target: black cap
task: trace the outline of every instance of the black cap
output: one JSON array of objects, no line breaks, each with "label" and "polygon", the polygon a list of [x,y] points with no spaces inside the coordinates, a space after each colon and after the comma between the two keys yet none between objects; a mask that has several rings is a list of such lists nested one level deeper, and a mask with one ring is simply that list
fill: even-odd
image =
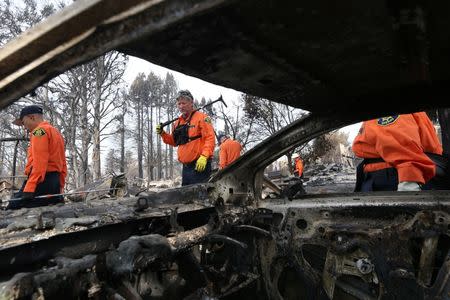
[{"label": "black cap", "polygon": [[22,120],[26,115],[35,114],[43,114],[43,108],[37,105],[30,105],[23,108],[22,109],[20,113],[20,117],[12,122],[14,123],[12,124],[19,125],[23,125]]},{"label": "black cap", "polygon": [[227,135],[222,133],[223,134],[219,134],[217,137],[219,145],[220,143],[221,145],[221,139],[224,137],[229,137]]},{"label": "black cap", "polygon": [[182,97],[185,98],[189,98],[192,102],[194,99],[190,91],[188,90],[180,90],[178,93],[176,100],[177,98],[177,100]]}]

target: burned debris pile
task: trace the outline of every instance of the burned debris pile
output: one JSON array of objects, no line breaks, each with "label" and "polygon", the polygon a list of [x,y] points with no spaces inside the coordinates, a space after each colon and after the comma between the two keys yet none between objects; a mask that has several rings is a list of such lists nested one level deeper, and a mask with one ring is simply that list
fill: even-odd
[{"label": "burned debris pile", "polygon": [[282,171],[275,171],[269,172],[266,176],[265,184],[266,188],[264,193],[263,198],[274,192],[280,193],[289,198],[296,198],[306,194],[341,193],[352,192],[355,186],[356,174],[354,167],[343,163],[331,163],[327,164],[321,163],[307,166],[301,178]]},{"label": "burned debris pile", "polygon": [[303,183],[307,192],[310,193],[349,192],[353,191],[356,179],[356,172],[355,167],[344,164],[333,163],[329,164],[318,164],[309,166],[305,170],[303,177]]}]

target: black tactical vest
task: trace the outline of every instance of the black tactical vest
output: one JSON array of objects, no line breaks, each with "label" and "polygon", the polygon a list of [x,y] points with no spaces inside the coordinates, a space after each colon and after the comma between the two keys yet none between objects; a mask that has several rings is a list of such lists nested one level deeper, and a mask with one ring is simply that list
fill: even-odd
[{"label": "black tactical vest", "polygon": [[189,133],[190,121],[195,112],[195,110],[184,125],[180,125],[178,120],[178,125],[174,128],[173,135],[174,141],[176,145],[177,146],[185,144],[196,139],[200,138],[202,136],[199,136],[189,137]]}]

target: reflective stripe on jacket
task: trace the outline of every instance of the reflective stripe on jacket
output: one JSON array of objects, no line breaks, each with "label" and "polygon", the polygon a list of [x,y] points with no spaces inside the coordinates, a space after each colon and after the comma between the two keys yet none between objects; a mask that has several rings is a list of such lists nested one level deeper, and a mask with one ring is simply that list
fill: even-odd
[{"label": "reflective stripe on jacket", "polygon": [[393,116],[371,120],[363,122],[362,126],[353,143],[352,148],[356,156],[363,158],[381,158],[386,162],[382,162],[367,164],[364,168],[364,172],[371,172],[391,167],[396,168],[398,172],[399,182],[406,181],[412,181],[424,184],[435,175],[435,164],[424,152],[442,154],[442,147],[438,139],[434,126],[424,111],[417,113]]},{"label": "reflective stripe on jacket", "polygon": [[[190,137],[202,136],[183,145],[178,145],[178,159],[181,163],[186,164],[192,162],[197,159],[202,155],[208,158],[212,157],[215,145],[215,136],[213,127],[211,123],[211,119],[205,114],[197,110],[192,116],[190,122],[190,127],[188,133]],[[176,146],[174,140],[173,135],[165,132],[161,134],[164,143],[174,146]],[[181,116],[173,125],[172,132],[176,126],[186,124],[186,120]]]},{"label": "reflective stripe on jacket", "polygon": [[25,169],[25,174],[28,176],[27,183],[24,188],[24,192],[34,192],[37,185],[43,181],[47,172],[60,172],[60,183],[61,191],[62,193],[65,183],[65,178],[67,174],[67,168],[65,155],[64,142],[63,138],[59,131],[44,120],[30,133],[30,143],[28,151],[27,163]]},{"label": "reflective stripe on jacket", "polygon": [[242,148],[241,144],[235,140],[233,140],[228,138],[221,144],[219,154],[219,168],[222,169],[224,168],[240,157]]}]

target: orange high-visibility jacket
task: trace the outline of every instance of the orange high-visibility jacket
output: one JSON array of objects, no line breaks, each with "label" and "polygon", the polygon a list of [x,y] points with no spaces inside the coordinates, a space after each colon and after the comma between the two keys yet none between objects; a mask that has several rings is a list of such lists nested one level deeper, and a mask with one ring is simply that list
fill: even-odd
[{"label": "orange high-visibility jacket", "polygon": [[30,143],[28,151],[27,163],[25,169],[25,173],[28,177],[27,182],[24,188],[24,192],[34,192],[37,185],[43,181],[47,172],[60,172],[60,183],[61,191],[62,193],[65,184],[65,180],[67,173],[67,168],[65,154],[64,141],[62,136],[58,130],[45,121],[42,121],[30,134]]},{"label": "orange high-visibility jacket", "polygon": [[219,168],[222,169],[224,168],[240,157],[242,148],[241,144],[238,141],[227,138],[221,145],[220,147],[219,156]]},{"label": "orange high-visibility jacket", "polygon": [[[205,114],[199,111],[196,111],[191,115],[190,126],[188,131],[189,137],[194,137],[199,136],[201,137],[184,144],[178,146],[178,160],[184,164],[190,163],[198,159],[202,154],[209,159],[213,154],[215,143],[215,136],[213,127],[211,123],[211,119]],[[174,146],[176,146],[173,136],[173,129],[180,125],[186,124],[186,121],[181,115],[178,120],[174,123],[171,134],[164,132],[161,135],[164,143]]]},{"label": "orange high-visibility jacket", "polygon": [[298,173],[298,176],[301,177],[303,172],[304,167],[303,164],[302,160],[300,158],[296,158],[295,165],[296,165],[296,169]]},{"label": "orange high-visibility jacket", "polygon": [[435,164],[424,152],[442,154],[442,147],[438,139],[434,126],[424,111],[419,113],[391,116],[367,121],[363,122],[362,126],[353,143],[352,149],[357,156],[363,158],[381,158],[386,162],[382,162],[367,164],[364,168],[364,172],[371,172],[386,168],[393,167],[397,168],[399,181],[411,181],[423,184],[435,176]]}]

